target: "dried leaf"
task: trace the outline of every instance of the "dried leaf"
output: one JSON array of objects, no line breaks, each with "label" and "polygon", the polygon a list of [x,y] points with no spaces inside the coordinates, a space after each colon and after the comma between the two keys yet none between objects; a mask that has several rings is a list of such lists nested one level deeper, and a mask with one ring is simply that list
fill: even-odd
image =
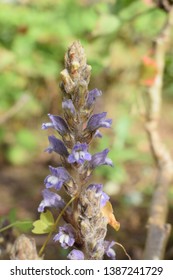
[{"label": "dried leaf", "polygon": [[120,224],[116,219],[113,213],[113,210],[112,205],[108,200],[106,204],[102,209],[102,212],[103,216],[107,218],[108,220],[108,224],[113,227],[116,231],[118,231],[120,227]]}]

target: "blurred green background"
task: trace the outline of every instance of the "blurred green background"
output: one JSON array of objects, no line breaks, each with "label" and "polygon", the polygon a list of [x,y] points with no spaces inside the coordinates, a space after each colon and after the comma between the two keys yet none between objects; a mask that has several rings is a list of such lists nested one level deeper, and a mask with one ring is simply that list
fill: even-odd
[{"label": "blurred green background", "polygon": [[[49,173],[48,164],[57,164],[57,157],[43,152],[48,144],[47,136],[51,133],[41,130],[41,124],[48,120],[47,113],[61,114],[61,93],[59,87],[60,72],[64,67],[63,63],[64,55],[68,47],[75,40],[80,40],[86,51],[88,62],[92,67],[90,89],[97,88],[103,91],[103,96],[97,101],[96,112],[107,111],[108,117],[113,119],[113,129],[109,131],[103,131],[104,137],[93,144],[93,151],[99,151],[107,147],[110,148],[110,157],[115,164],[115,168],[101,167],[96,171],[93,180],[104,183],[105,190],[111,197],[116,217],[121,224],[121,230],[116,234],[110,227],[109,232],[109,238],[113,238],[124,245],[130,255],[135,259],[140,259],[144,245],[146,234],[146,224],[152,191],[156,173],[155,166],[152,158],[139,111],[140,96],[146,94],[146,87],[142,81],[152,76],[152,69],[143,69],[143,58],[148,55],[153,40],[161,29],[166,19],[166,13],[156,7],[148,0],[106,0],[102,1],[92,0],[5,0],[0,0],[0,151],[1,155],[0,160],[0,216],[8,215],[11,209],[16,209],[18,218],[28,218],[35,219],[37,215],[37,208],[41,198],[44,177]],[[172,108],[173,96],[173,47],[167,53],[164,79],[162,116],[160,125],[164,140],[172,153],[172,142],[173,133],[172,126],[173,112]],[[169,219],[171,223],[171,213],[173,206],[173,187],[169,192],[170,208]],[[171,244],[172,236],[167,250],[166,259],[173,258],[173,248]],[[119,258],[126,258],[121,249],[117,248]],[[48,253],[48,258],[52,257],[52,253]],[[43,242],[38,239],[38,246]]]}]

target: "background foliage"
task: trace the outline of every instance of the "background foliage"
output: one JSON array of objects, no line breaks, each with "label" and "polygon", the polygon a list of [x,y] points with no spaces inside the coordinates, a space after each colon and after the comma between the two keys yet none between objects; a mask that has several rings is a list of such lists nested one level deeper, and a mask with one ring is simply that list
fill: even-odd
[{"label": "background foliage", "polygon": [[[166,18],[166,14],[152,5],[151,1],[133,0],[105,0],[101,1],[93,0],[37,0],[0,1],[0,142],[1,158],[0,158],[2,186],[1,190],[5,190],[4,184],[10,185],[12,180],[20,180],[16,184],[16,196],[18,192],[17,186],[28,185],[28,188],[22,189],[21,200],[24,205],[29,192],[35,211],[41,196],[42,182],[47,171],[47,164],[58,159],[43,153],[44,148],[48,146],[47,135],[40,128],[42,122],[47,120],[46,113],[61,114],[61,94],[58,86],[60,72],[63,68],[63,57],[68,46],[76,39],[81,41],[87,53],[88,63],[92,65],[92,75],[90,88],[98,87],[104,93],[97,103],[104,111],[108,111],[108,116],[113,118],[113,130],[106,133],[100,142],[94,142],[93,150],[100,150],[110,146],[110,155],[116,167],[112,169],[105,167],[96,170],[96,179],[105,182],[106,191],[115,199],[115,208],[121,224],[121,228],[117,238],[125,243],[136,259],[140,256],[144,240],[145,225],[147,217],[147,208],[149,204],[155,172],[147,141],[138,109],[142,93],[145,99],[146,89],[145,80],[152,76],[152,68],[145,69],[142,58],[149,54],[152,40],[161,29]],[[173,97],[172,68],[173,70],[172,50],[167,57],[164,81],[163,126],[163,131],[168,147],[172,150],[171,131],[173,113],[170,107]],[[10,201],[8,193],[8,203],[0,209],[1,213],[6,214],[9,210],[17,205],[16,201]],[[28,206],[28,210],[19,207],[19,213],[23,209],[24,215],[33,216],[32,202]],[[133,249],[126,238],[130,233],[133,239]],[[170,190],[170,203],[172,208],[173,191]],[[32,186],[36,187],[32,192]]]}]

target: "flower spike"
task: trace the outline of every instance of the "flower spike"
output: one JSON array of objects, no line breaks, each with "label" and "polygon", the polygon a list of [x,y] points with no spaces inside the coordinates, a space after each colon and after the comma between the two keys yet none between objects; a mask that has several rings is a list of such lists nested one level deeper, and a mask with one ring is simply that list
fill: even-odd
[{"label": "flower spike", "polygon": [[[61,80],[60,87],[62,91],[62,116],[50,114],[48,114],[50,122],[42,124],[42,129],[47,129],[52,128],[59,133],[60,140],[53,135],[48,136],[49,144],[45,151],[49,153],[55,152],[59,155],[57,167],[49,166],[50,174],[45,178],[44,183],[46,188],[43,192],[43,199],[39,206],[38,211],[43,212],[46,207],[52,207],[61,212],[58,217],[55,223],[55,231],[60,218],[64,220],[65,224],[59,227],[59,232],[55,234],[53,239],[56,243],[60,243],[61,247],[65,249],[69,248],[73,249],[67,254],[67,259],[74,260],[96,260],[103,259],[106,254],[110,259],[115,259],[115,252],[112,248],[115,242],[105,240],[108,223],[117,230],[119,224],[116,220],[113,214],[113,209],[110,201],[110,197],[104,192],[102,184],[94,183],[86,184],[95,168],[104,165],[113,166],[112,160],[107,157],[109,150],[105,149],[92,155],[90,149],[90,144],[95,137],[101,138],[100,128],[111,128],[112,120],[107,117],[107,112],[97,113],[93,114],[95,105],[97,98],[101,96],[102,92],[96,88],[91,90],[87,89],[90,80],[91,66],[87,64],[85,52],[79,41],[75,41],[69,48],[65,55],[65,69],[60,72]],[[66,205],[62,198],[55,192],[60,192],[65,195],[65,201],[69,195],[71,198]],[[49,191],[50,187],[54,189],[54,192]]]}]

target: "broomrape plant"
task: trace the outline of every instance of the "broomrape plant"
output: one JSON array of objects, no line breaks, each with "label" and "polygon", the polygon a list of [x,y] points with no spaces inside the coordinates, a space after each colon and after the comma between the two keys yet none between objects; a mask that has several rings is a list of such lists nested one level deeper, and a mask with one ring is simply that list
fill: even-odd
[{"label": "broomrape plant", "polygon": [[[103,185],[96,183],[89,184],[93,170],[100,165],[108,165],[113,167],[112,161],[107,157],[109,150],[107,149],[92,155],[89,150],[93,137],[102,137],[99,128],[110,128],[112,120],[106,117],[107,113],[104,112],[93,114],[96,99],[101,96],[101,91],[97,89],[88,90],[88,86],[90,78],[91,66],[86,64],[86,58],[84,50],[80,43],[76,41],[70,47],[65,55],[65,68],[61,73],[61,82],[60,86],[62,93],[62,104],[63,116],[48,114],[50,122],[42,124],[42,129],[47,129],[52,128],[60,135],[61,140],[52,135],[48,136],[49,142],[49,146],[45,151],[49,153],[55,152],[61,157],[61,165],[56,167],[49,166],[50,174],[44,180],[45,188],[42,193],[44,197],[37,210],[41,212],[40,219],[34,222],[34,227],[33,232],[37,234],[49,233],[40,251],[39,255],[41,256],[50,238],[54,235],[53,240],[59,243],[64,249],[71,248],[70,252],[67,256],[68,259],[79,260],[98,260],[103,259],[105,254],[111,259],[115,259],[115,252],[113,248],[115,241],[105,241],[108,223],[116,230],[119,230],[119,224],[115,219],[109,197],[103,190]],[[57,193],[62,187],[71,199],[67,202]],[[51,211],[46,208],[55,208],[58,214],[55,222]],[[58,223],[62,217],[65,223],[58,228]]]}]

